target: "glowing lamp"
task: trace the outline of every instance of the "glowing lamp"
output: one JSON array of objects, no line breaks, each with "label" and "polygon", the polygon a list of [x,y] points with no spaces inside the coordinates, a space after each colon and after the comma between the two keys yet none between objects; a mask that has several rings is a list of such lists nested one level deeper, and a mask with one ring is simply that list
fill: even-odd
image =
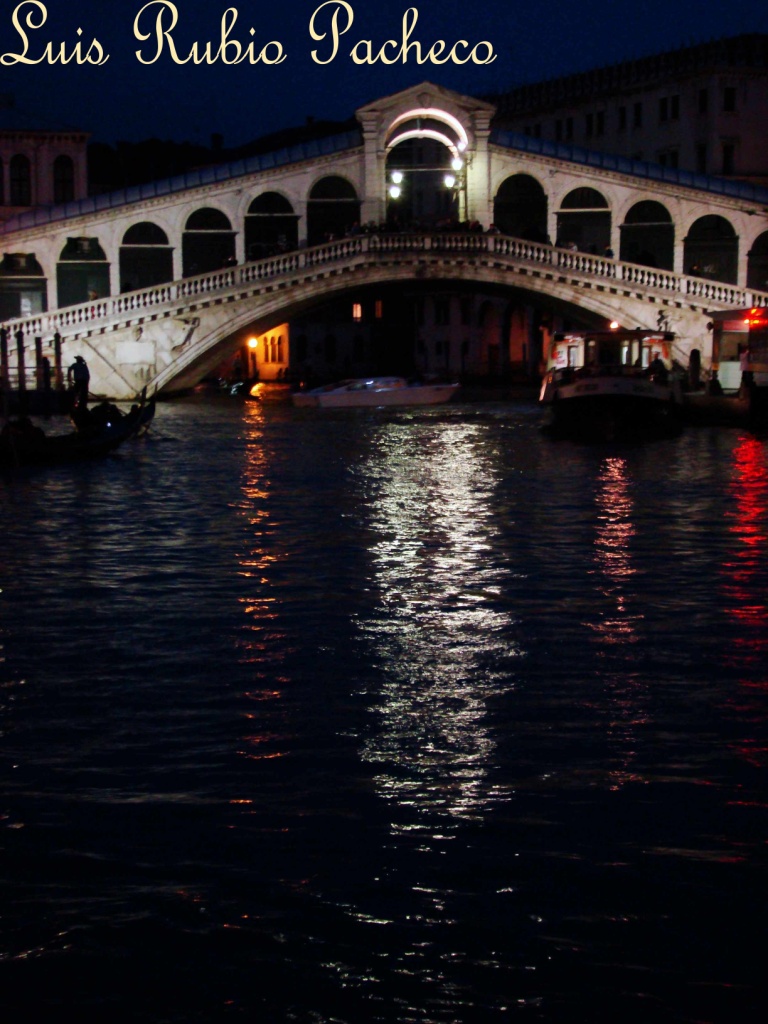
[{"label": "glowing lamp", "polygon": [[389,194],[392,199],[397,199],[401,194],[401,188],[397,185],[392,185],[389,189]]},{"label": "glowing lamp", "polygon": [[391,181],[396,185],[402,183],[403,179],[403,172],[395,170],[391,174]]},{"label": "glowing lamp", "polygon": [[258,343],[257,338],[252,337],[248,339],[247,345],[249,349],[254,349],[257,347]]},{"label": "glowing lamp", "polygon": [[612,321],[609,326],[611,330],[614,330],[618,329],[620,325],[617,321]]},{"label": "glowing lamp", "polygon": [[452,161],[451,165],[453,170],[457,172],[461,170],[463,166],[463,162],[460,158],[456,157]]},{"label": "glowing lamp", "polygon": [[456,180],[454,175],[450,174],[446,174],[444,178],[444,183],[446,187],[451,188],[455,185]]}]

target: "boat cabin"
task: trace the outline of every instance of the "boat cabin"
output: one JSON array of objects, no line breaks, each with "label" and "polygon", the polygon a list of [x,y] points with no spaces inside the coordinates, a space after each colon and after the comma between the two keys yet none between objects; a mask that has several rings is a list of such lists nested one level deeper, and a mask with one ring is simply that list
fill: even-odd
[{"label": "boat cabin", "polygon": [[718,371],[721,382],[725,388],[739,389],[743,372],[751,373],[756,384],[768,387],[768,307],[748,307],[709,313],[713,337],[712,346],[712,367]]},{"label": "boat cabin", "polygon": [[555,333],[550,353],[548,369],[603,373],[610,368],[611,372],[629,374],[647,370],[657,354],[668,367],[671,356],[671,347],[675,334],[668,332],[651,332],[644,330],[616,330],[603,331],[584,331],[573,333]]}]

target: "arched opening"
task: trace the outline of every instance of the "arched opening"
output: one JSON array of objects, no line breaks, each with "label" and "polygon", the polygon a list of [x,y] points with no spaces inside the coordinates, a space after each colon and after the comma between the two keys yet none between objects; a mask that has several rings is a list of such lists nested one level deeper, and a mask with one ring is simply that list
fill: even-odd
[{"label": "arched opening", "polygon": [[235,233],[227,216],[219,210],[212,208],[202,208],[189,215],[182,237],[182,275],[186,277],[218,270],[235,262]]},{"label": "arched opening", "polygon": [[120,291],[124,292],[146,288],[173,280],[172,250],[165,232],[152,222],[140,222],[127,229],[123,237],[119,255],[120,281]]},{"label": "arched opening", "polygon": [[16,317],[35,315],[47,311],[47,290],[42,268],[33,253],[5,253],[0,266],[0,321]]},{"label": "arched opening", "polygon": [[391,230],[448,228],[458,225],[461,205],[460,196],[463,180],[461,172],[452,166],[454,159],[449,149],[443,143],[427,137],[405,139],[388,152],[386,163],[387,181],[387,228]]},{"label": "arched opening", "polygon": [[17,154],[10,159],[10,206],[28,206],[32,205],[31,182],[31,168],[29,159],[24,154]]},{"label": "arched opening", "polygon": [[574,248],[582,252],[597,254],[603,254],[610,245],[611,227],[611,216],[607,201],[597,190],[589,187],[578,187],[566,195],[557,214],[557,245],[568,248]]},{"label": "arched opening", "polygon": [[548,200],[543,188],[535,178],[525,174],[516,174],[505,179],[499,188],[494,199],[494,225],[502,233],[531,241],[545,243],[550,242],[547,232]]},{"label": "arched opening", "polygon": [[660,202],[645,200],[634,204],[627,214],[625,221],[620,227],[620,259],[632,263],[669,270],[674,269],[674,226],[668,210]]},{"label": "arched opening", "polygon": [[693,223],[684,242],[684,271],[690,275],[733,284],[737,283],[738,263],[738,239],[732,225],[724,218],[718,215],[705,215]]},{"label": "arched opening", "polygon": [[67,155],[59,155],[55,160],[53,166],[53,197],[55,203],[66,203],[75,199],[75,177],[73,160]]},{"label": "arched opening", "polygon": [[747,279],[747,287],[755,290],[768,291],[768,230],[759,235],[748,254]]},{"label": "arched opening", "polygon": [[58,306],[64,307],[104,297],[110,295],[109,266],[105,253],[96,237],[75,237],[68,239],[60,255],[57,267],[57,284]]},{"label": "arched opening", "polygon": [[307,205],[307,241],[309,246],[321,244],[349,234],[360,222],[360,202],[354,187],[348,180],[336,175],[321,178],[312,188],[309,194]]},{"label": "arched opening", "polygon": [[267,257],[274,254],[294,250],[298,245],[298,216],[294,212],[291,203],[283,196],[275,192],[265,192],[251,202],[245,218],[245,251],[247,260],[254,260]]}]

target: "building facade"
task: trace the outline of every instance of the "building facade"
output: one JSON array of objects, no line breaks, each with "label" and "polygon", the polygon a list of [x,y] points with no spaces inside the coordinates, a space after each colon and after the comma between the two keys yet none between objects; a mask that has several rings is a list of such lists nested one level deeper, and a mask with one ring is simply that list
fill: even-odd
[{"label": "building facade", "polygon": [[763,183],[768,182],[768,138],[764,129],[768,115],[768,34],[748,34],[680,49],[517,88],[492,98],[497,107],[494,126],[527,135],[708,175],[720,175]]}]

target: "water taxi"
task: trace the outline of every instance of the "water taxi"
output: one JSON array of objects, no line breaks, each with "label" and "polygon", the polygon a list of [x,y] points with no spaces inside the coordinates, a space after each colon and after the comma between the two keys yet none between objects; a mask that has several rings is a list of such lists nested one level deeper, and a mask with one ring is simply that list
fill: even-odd
[{"label": "water taxi", "polygon": [[672,334],[668,332],[616,329],[555,334],[550,359],[550,366],[542,382],[540,402],[547,412],[547,426],[553,433],[599,439],[670,435],[679,431],[682,420],[682,392],[679,381],[670,371]]},{"label": "water taxi", "polygon": [[293,394],[293,404],[300,407],[343,408],[364,407],[393,407],[433,405],[449,401],[459,389],[459,383],[427,383],[411,381],[403,377],[387,376],[349,379],[305,391],[299,391]]}]

